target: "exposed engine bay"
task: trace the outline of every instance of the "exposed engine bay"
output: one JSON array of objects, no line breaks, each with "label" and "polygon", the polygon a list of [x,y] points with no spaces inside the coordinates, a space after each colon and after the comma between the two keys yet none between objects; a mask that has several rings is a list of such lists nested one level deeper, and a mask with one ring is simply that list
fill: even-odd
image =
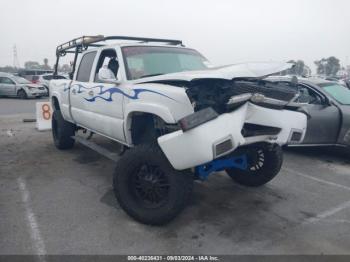
[{"label": "exposed engine bay", "polygon": [[[214,78],[202,78],[189,81],[174,80],[153,81],[185,88],[188,96],[195,112],[179,121],[180,126],[183,131],[193,128],[201,124],[211,120],[222,114],[233,112],[247,103],[259,106],[261,109],[278,110],[278,111],[265,111],[276,114],[281,109],[286,109],[289,111],[299,111],[305,115],[309,114],[302,108],[302,104],[293,102],[298,96],[298,92],[297,88],[292,88],[283,84],[267,81],[261,78],[236,78],[232,80]],[[271,125],[264,116],[264,121],[250,122],[243,123],[240,133],[245,138],[261,136],[276,136],[280,133],[282,129],[280,125],[275,123]],[[298,143],[302,138],[302,132],[293,132],[288,143]]]},{"label": "exposed engine bay", "polygon": [[232,111],[239,106],[249,100],[254,103],[269,108],[280,109],[288,105],[297,95],[297,91],[282,85],[265,81],[260,79],[256,80],[237,79],[233,80],[215,79],[199,79],[189,82],[186,86],[186,91],[196,111],[209,107],[211,107],[219,114]]}]

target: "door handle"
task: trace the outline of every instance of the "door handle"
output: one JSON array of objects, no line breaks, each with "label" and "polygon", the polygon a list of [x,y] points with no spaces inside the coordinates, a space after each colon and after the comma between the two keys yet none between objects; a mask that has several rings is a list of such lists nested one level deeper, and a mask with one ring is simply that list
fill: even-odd
[{"label": "door handle", "polygon": [[94,94],[95,93],[91,90],[88,92],[89,96],[93,96]]}]

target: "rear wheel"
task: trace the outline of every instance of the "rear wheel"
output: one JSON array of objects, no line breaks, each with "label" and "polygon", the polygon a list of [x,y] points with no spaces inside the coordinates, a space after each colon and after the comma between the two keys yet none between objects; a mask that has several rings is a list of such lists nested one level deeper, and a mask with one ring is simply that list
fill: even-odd
[{"label": "rear wheel", "polygon": [[67,121],[65,121],[60,111],[61,110],[56,110],[53,112],[52,121],[52,133],[55,146],[59,149],[63,150],[72,148],[74,145],[75,140],[72,137],[75,133],[76,128],[75,125]]},{"label": "rear wheel", "polygon": [[192,191],[193,179],[191,172],[180,172],[173,169],[161,150],[157,145],[141,144],[127,151],[118,162],[115,170],[113,182],[114,190],[117,200],[126,213],[138,221],[145,224],[158,225],[164,224],[175,218],[185,207]]},{"label": "rear wheel", "polygon": [[257,187],[265,184],[272,180],[279,172],[281,168],[283,160],[283,153],[281,147],[277,145],[272,146],[272,145],[267,144],[254,145],[241,149],[236,153],[242,154],[246,154],[248,162],[248,166],[247,170],[243,170],[234,168],[226,170],[227,174],[236,182],[242,185],[252,187]]},{"label": "rear wheel", "polygon": [[23,99],[27,99],[28,97],[26,93],[22,88],[21,90],[19,90],[17,94],[19,98]]}]

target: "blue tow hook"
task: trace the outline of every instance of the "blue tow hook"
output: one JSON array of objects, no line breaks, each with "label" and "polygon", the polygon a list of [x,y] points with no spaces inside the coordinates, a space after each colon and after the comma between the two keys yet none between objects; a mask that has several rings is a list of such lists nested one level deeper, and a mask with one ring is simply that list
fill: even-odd
[{"label": "blue tow hook", "polygon": [[214,159],[214,160],[210,162],[196,167],[195,170],[196,175],[202,180],[206,180],[211,173],[213,172],[222,171],[228,168],[237,168],[242,170],[246,170],[248,167],[246,154],[245,154],[238,156],[234,156],[218,159]]}]

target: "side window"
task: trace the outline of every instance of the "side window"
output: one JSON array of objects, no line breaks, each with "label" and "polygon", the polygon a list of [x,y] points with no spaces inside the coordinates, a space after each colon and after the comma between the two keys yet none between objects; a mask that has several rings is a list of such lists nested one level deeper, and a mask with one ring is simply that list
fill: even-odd
[{"label": "side window", "polygon": [[299,84],[298,87],[299,96],[297,101],[301,103],[316,104],[322,104],[322,98],[315,92],[306,86]]},{"label": "side window", "polygon": [[10,84],[14,85],[15,83],[10,79],[6,77],[1,77],[0,79],[0,83],[3,84]]},{"label": "side window", "polygon": [[99,81],[98,76],[98,72],[99,72],[101,68],[108,68],[115,77],[117,79],[118,79],[119,71],[119,64],[117,55],[115,50],[113,49],[106,49],[101,52],[101,53],[96,67],[94,81],[97,82]]},{"label": "side window", "polygon": [[94,60],[96,55],[96,51],[87,53],[82,57],[77,74],[76,80],[79,81],[84,82],[88,82],[89,80],[92,67],[93,63]]}]

